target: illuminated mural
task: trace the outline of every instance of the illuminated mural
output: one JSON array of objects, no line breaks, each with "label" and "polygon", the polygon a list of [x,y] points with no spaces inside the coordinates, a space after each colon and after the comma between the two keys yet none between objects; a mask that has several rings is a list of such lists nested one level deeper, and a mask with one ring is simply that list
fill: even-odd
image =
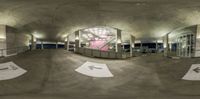
[{"label": "illuminated mural", "polygon": [[125,58],[132,57],[133,55],[133,50],[134,46],[135,38],[131,33],[125,32],[117,28],[115,28],[104,26],[95,26],[95,27],[80,29],[71,34],[67,36],[66,40],[67,44],[67,48],[65,48],[69,51],[72,51],[79,54],[91,57],[110,58],[116,58],[120,59],[121,58]]},{"label": "illuminated mural", "polygon": [[116,41],[116,30],[112,28],[106,27],[102,27],[98,26],[100,27],[89,28],[81,30],[80,29],[81,36],[80,34],[81,40],[81,44],[85,47],[89,48],[96,49],[103,51],[108,51],[113,49],[115,41]]}]

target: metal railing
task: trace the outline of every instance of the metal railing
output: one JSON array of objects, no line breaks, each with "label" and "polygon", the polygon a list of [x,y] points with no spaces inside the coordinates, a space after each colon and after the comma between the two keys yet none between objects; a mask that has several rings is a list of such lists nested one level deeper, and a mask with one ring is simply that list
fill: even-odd
[{"label": "metal railing", "polygon": [[24,52],[31,49],[30,48],[29,46],[23,46],[21,47],[16,47],[12,48],[0,49],[0,57],[3,57],[15,55],[19,53],[20,53]]},{"label": "metal railing", "polygon": [[85,56],[94,57],[104,58],[119,59],[123,59],[132,57],[132,55],[129,55],[132,53],[128,52],[122,52],[108,51],[103,51],[96,49],[86,48],[80,47],[74,52],[81,54]]}]

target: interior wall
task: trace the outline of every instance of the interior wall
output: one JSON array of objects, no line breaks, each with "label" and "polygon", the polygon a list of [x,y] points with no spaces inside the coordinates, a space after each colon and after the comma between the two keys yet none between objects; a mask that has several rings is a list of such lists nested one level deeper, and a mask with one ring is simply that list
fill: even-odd
[{"label": "interior wall", "polygon": [[31,35],[26,34],[22,33],[20,33],[14,28],[7,26],[6,27],[6,41],[7,55],[17,54],[18,53],[23,52],[27,50],[28,50],[29,43],[31,40]]}]

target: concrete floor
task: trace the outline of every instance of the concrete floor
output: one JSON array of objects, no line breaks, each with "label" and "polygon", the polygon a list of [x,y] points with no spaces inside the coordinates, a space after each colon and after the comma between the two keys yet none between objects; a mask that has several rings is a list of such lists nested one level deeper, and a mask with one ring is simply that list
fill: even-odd
[{"label": "concrete floor", "polygon": [[[180,59],[176,60],[163,57],[159,54],[153,54],[145,56],[140,56],[125,60],[118,60],[104,59],[92,58],[86,57],[68,52],[64,50],[34,50],[36,51],[31,51],[15,56],[0,59],[0,62],[12,61],[29,72],[24,75],[12,80],[0,81],[0,99],[200,99],[200,81],[187,81],[181,80],[182,77],[187,71],[193,63],[200,63],[200,58],[184,59]],[[114,76],[113,78],[93,78],[85,76],[74,71],[77,68],[81,65],[87,61],[89,61],[102,63],[106,63],[109,67]]]}]

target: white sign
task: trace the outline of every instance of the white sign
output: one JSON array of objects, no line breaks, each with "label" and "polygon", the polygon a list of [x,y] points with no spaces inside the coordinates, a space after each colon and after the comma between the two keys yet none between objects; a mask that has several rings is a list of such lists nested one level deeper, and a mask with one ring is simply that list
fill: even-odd
[{"label": "white sign", "polygon": [[186,73],[182,79],[187,80],[200,80],[200,64],[193,64],[190,68],[188,72]]},{"label": "white sign", "polygon": [[22,75],[27,72],[27,71],[21,68],[14,63],[12,62],[9,62],[5,63],[1,63],[0,66],[0,80],[7,80],[16,78]]},{"label": "white sign", "polygon": [[86,62],[81,66],[74,71],[76,71],[82,74],[93,77],[113,77],[113,75],[108,68],[106,64],[103,64],[91,62],[86,61],[88,62]]}]

